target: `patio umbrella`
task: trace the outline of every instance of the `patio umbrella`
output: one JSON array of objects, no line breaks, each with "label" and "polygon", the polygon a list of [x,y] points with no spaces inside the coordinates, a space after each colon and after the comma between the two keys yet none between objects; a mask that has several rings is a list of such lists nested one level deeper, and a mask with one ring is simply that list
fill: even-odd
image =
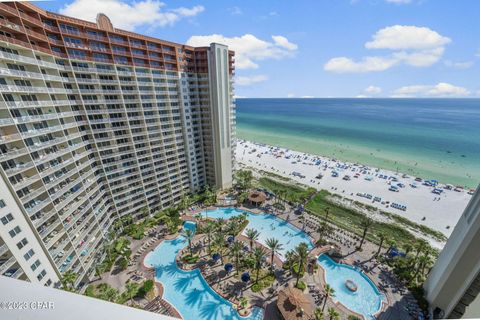
[{"label": "patio umbrella", "polygon": [[230,243],[234,242],[235,238],[234,236],[230,236],[227,238],[227,242]]},{"label": "patio umbrella", "polygon": [[247,272],[243,273],[241,276],[241,280],[246,283],[250,281],[251,278],[249,273]]},{"label": "patio umbrella", "polygon": [[219,253],[214,253],[212,256],[212,258],[215,262],[219,260],[221,256],[220,255]]},{"label": "patio umbrella", "polygon": [[224,265],[224,268],[227,273],[231,272],[233,268],[233,265],[230,263],[228,263]]}]

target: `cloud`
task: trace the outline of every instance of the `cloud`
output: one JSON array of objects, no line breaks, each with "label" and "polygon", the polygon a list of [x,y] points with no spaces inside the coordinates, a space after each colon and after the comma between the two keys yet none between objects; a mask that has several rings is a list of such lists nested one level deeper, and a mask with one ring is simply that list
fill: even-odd
[{"label": "cloud", "polygon": [[288,50],[289,50],[293,51],[298,49],[298,45],[291,43],[286,37],[282,36],[278,35],[280,36],[272,36],[273,41],[274,39],[275,44]]},{"label": "cloud", "polygon": [[287,96],[287,98],[293,98],[297,96],[293,93],[288,93]]},{"label": "cloud", "polygon": [[480,50],[479,48],[475,54],[475,57],[480,58]]},{"label": "cloud", "polygon": [[314,96],[308,95],[303,95],[305,96],[301,96],[301,98],[307,99],[316,98]]},{"label": "cloud", "polygon": [[187,41],[187,45],[196,46],[208,46],[211,42],[221,43],[227,45],[230,49],[235,51],[236,69],[255,69],[259,67],[258,62],[269,59],[279,60],[287,57],[291,57],[296,53],[298,46],[288,41],[288,39],[282,36],[272,36],[273,43],[271,42],[259,39],[251,34],[247,34],[235,37],[226,37],[220,34],[211,34],[213,35],[199,36],[192,36]]},{"label": "cloud", "polygon": [[456,62],[449,60],[445,60],[444,62],[445,66],[454,68],[459,69],[467,69],[473,66],[475,62],[471,61],[460,62]]},{"label": "cloud", "polygon": [[243,13],[242,9],[240,7],[236,6],[226,9],[230,12],[231,15],[242,15]]},{"label": "cloud", "polygon": [[378,30],[372,37],[372,40],[365,43],[365,49],[376,49],[391,50],[391,53],[383,56],[367,56],[355,61],[354,59],[346,57],[336,57],[329,60],[324,66],[324,70],[339,73],[354,73],[377,72],[386,70],[396,65],[404,64],[416,67],[425,67],[430,66],[438,62],[441,58],[445,50],[444,46],[451,42],[451,40],[428,28],[424,27],[395,25]]},{"label": "cloud", "polygon": [[132,30],[140,26],[159,27],[171,26],[183,18],[190,18],[195,16],[204,11],[204,7],[199,5],[189,8],[181,7],[167,10],[164,3],[157,0],[146,0],[130,3],[120,0],[75,0],[59,10],[61,14],[72,16],[89,21],[95,21],[97,14],[101,12],[105,14],[111,19],[113,26],[121,29]]},{"label": "cloud", "polygon": [[371,86],[368,87],[363,91],[367,94],[378,94],[382,92],[382,89],[380,87],[371,85]]},{"label": "cloud", "polygon": [[268,80],[268,77],[265,75],[256,75],[252,76],[239,76],[235,78],[235,84],[241,86],[247,86],[251,85],[255,83],[262,82]]},{"label": "cloud", "polygon": [[339,73],[359,73],[366,72],[383,71],[389,68],[398,63],[396,59],[385,57],[365,57],[361,60],[357,62],[349,58],[345,57],[337,57],[329,60],[324,66],[324,70]]},{"label": "cloud", "polygon": [[471,93],[465,88],[453,85],[448,83],[441,82],[435,85],[417,85],[405,86],[395,90],[393,97],[440,97],[463,96],[467,96]]}]

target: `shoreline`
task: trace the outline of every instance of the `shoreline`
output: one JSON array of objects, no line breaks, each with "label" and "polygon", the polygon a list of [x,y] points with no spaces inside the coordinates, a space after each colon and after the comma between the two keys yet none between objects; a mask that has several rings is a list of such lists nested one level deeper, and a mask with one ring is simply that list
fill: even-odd
[{"label": "shoreline", "polygon": [[[467,190],[457,191],[445,189],[440,195],[432,193],[434,187],[425,186],[409,175],[349,162],[345,162],[321,156],[255,142],[237,139],[236,156],[237,166],[241,164],[250,167],[283,176],[318,190],[323,189],[351,200],[360,202],[399,216],[441,232],[448,238],[471,197]],[[388,190],[392,185],[396,186],[399,182],[405,187],[397,187],[398,193]],[[392,207],[392,203],[406,208],[404,210]],[[369,194],[371,198],[363,197],[358,194]],[[333,171],[337,171],[338,177],[331,176]],[[382,198],[381,200],[373,202],[374,197]],[[439,184],[438,189],[446,186],[443,184]],[[349,176],[349,180],[344,180],[344,176]],[[322,175],[321,179],[316,178],[318,174]],[[437,247],[443,245],[437,242]],[[396,181],[391,181],[392,176]],[[386,179],[380,178],[386,175]]]},{"label": "shoreline", "polygon": [[[442,154],[438,154],[436,160],[420,159],[417,162],[410,158],[399,158],[399,154],[377,148],[373,149],[363,146],[352,144],[338,143],[334,141],[320,140],[307,137],[295,137],[285,136],[280,133],[273,136],[268,133],[262,132],[253,133],[249,130],[237,129],[240,135],[246,138],[236,138],[239,140],[244,140],[259,144],[264,144],[304,153],[315,155],[332,159],[336,159],[342,162],[359,163],[372,167],[394,172],[397,170],[402,173],[428,178],[432,178],[437,177],[440,182],[447,184],[458,185],[468,189],[477,187],[476,182],[472,182],[472,173],[457,172],[446,175],[444,173],[453,171],[451,159],[441,158]],[[262,136],[257,139],[258,133]],[[460,164],[456,165],[460,167],[464,166]]]}]

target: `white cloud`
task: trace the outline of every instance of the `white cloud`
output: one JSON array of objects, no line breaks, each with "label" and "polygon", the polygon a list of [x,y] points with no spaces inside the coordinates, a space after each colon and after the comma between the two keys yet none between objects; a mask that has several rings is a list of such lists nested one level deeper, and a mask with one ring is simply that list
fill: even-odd
[{"label": "white cloud", "polygon": [[298,45],[291,43],[286,37],[278,35],[279,36],[272,36],[273,41],[274,39],[275,44],[288,50],[292,50],[293,51],[298,49]]},{"label": "white cloud", "polygon": [[228,12],[229,11],[231,15],[242,15],[243,13],[242,9],[240,7],[236,6],[230,8],[228,8]]},{"label": "white cloud", "polygon": [[381,29],[372,36],[373,40],[365,44],[365,47],[369,49],[390,49],[394,50],[399,49],[432,49],[441,47],[451,42],[449,38],[445,37],[430,29],[425,27],[395,25]]},{"label": "white cloud", "polygon": [[366,72],[383,71],[389,68],[398,63],[396,59],[385,57],[365,57],[361,60],[357,62],[349,58],[345,57],[338,57],[330,59],[324,66],[324,70],[339,73],[359,73]]},{"label": "white cloud", "polygon": [[475,54],[476,57],[479,58],[480,58],[480,50],[479,48]]},{"label": "white cloud", "polygon": [[265,75],[256,75],[252,76],[239,76],[235,78],[235,84],[241,86],[247,86],[251,85],[255,83],[262,82],[268,80],[268,77]]},{"label": "white cloud", "polygon": [[456,62],[449,60],[445,60],[444,62],[445,66],[454,68],[459,69],[467,69],[473,66],[475,62],[471,61],[460,62]]},{"label": "white cloud", "polygon": [[307,99],[316,98],[314,96],[308,95],[303,95],[305,96],[301,96],[301,98]]},{"label": "white cloud", "polygon": [[297,96],[293,93],[288,93],[287,96],[287,98],[293,98]]},{"label": "white cloud", "polygon": [[430,29],[425,27],[407,26],[395,25],[381,29],[374,34],[371,41],[365,43],[365,48],[370,49],[383,49],[392,50],[391,54],[383,56],[366,56],[357,61],[347,57],[337,57],[330,59],[324,66],[324,70],[339,73],[350,73],[373,72],[383,71],[400,64],[404,64],[416,67],[423,67],[430,66],[438,62],[441,58],[445,50],[444,46],[452,41],[449,38],[445,37]]},{"label": "white cloud", "polygon": [[467,96],[471,93],[465,88],[453,85],[448,83],[441,82],[435,85],[417,85],[405,86],[395,90],[393,93],[395,97],[436,97]]},{"label": "white cloud", "polygon": [[247,34],[236,37],[226,37],[220,34],[211,34],[213,35],[199,36],[193,36],[188,39],[187,44],[193,46],[208,46],[211,42],[221,43],[227,45],[230,49],[235,51],[236,69],[255,69],[259,67],[258,62],[269,59],[275,59],[277,60],[293,56],[297,50],[298,46],[288,41],[288,39],[282,36],[272,36],[273,42],[271,42],[259,39],[251,34]]},{"label": "white cloud", "polygon": [[382,88],[379,88],[381,87],[371,85],[371,86],[368,87],[363,91],[367,94],[378,94],[382,92]]},{"label": "white cloud", "polygon": [[161,27],[173,25],[183,18],[193,17],[204,11],[204,7],[199,5],[189,8],[181,7],[168,10],[164,9],[165,3],[155,0],[146,0],[130,3],[120,0],[75,0],[59,10],[61,14],[72,16],[89,21],[95,21],[97,13],[104,13],[110,18],[114,27],[129,30],[133,30],[138,27],[144,25],[152,27],[160,26]]}]

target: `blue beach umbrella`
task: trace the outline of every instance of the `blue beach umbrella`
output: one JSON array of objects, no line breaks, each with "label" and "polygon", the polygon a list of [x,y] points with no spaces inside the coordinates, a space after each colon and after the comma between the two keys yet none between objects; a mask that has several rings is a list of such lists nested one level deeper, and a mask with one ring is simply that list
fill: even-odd
[{"label": "blue beach umbrella", "polygon": [[227,238],[227,242],[230,243],[234,242],[235,238],[234,236],[230,236]]},{"label": "blue beach umbrella", "polygon": [[243,273],[241,276],[241,280],[246,283],[250,281],[251,278],[249,273],[247,272]]},{"label": "blue beach umbrella", "polygon": [[212,258],[215,262],[219,260],[221,256],[220,255],[219,253],[214,253],[212,256]]},{"label": "blue beach umbrella", "polygon": [[224,268],[227,273],[230,273],[232,271],[233,267],[234,266],[230,263],[228,263],[224,265]]}]

